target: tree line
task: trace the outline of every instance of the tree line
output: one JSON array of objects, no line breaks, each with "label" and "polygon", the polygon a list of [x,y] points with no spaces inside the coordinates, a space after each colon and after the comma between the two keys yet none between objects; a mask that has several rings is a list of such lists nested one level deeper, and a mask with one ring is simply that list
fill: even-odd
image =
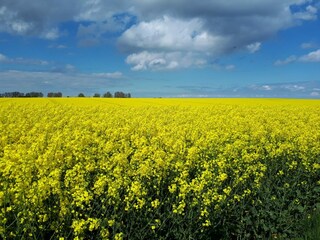
[{"label": "tree line", "polygon": [[[40,98],[44,97],[44,94],[41,92],[32,92],[24,93],[16,91],[12,92],[10,92],[0,93],[0,98],[24,98],[22,97],[31,98]],[[118,91],[113,94],[111,92],[107,92],[102,95],[98,93],[96,93],[91,97],[95,97],[114,98],[131,98],[131,94],[130,93],[126,93],[119,91]],[[49,92],[48,94],[47,92],[47,97],[63,97],[63,94],[60,92]],[[83,93],[79,93],[78,96],[79,97],[86,97]]]},{"label": "tree line", "polygon": [[44,94],[41,92],[32,92],[24,93],[16,91],[12,92],[10,92],[0,93],[0,97],[13,98],[32,97],[44,97]]},{"label": "tree line", "polygon": [[[98,98],[102,97],[105,98],[131,98],[131,94],[130,93],[126,93],[119,91],[118,91],[113,94],[111,92],[107,92],[102,95],[99,93],[95,93],[93,96],[93,97]],[[84,97],[86,96],[82,93],[81,93],[77,96],[80,97]]]}]

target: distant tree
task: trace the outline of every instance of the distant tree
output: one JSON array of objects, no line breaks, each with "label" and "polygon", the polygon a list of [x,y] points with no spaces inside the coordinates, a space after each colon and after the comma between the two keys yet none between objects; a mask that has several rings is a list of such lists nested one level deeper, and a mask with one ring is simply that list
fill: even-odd
[{"label": "distant tree", "polygon": [[129,93],[124,93],[120,91],[116,92],[114,94],[115,99],[116,98],[131,98],[131,94]]},{"label": "distant tree", "polygon": [[99,93],[95,93],[93,96],[93,97],[98,98],[102,97],[101,96]]},{"label": "distant tree", "polygon": [[124,98],[125,96],[126,95],[122,92],[118,91],[114,93],[114,97],[117,98]]},{"label": "distant tree", "polygon": [[78,97],[84,97],[86,96],[82,93],[79,93]]},{"label": "distant tree", "polygon": [[42,97],[44,96],[42,92],[28,92],[30,93],[26,93],[25,96],[25,97],[29,97],[33,98]]},{"label": "distant tree", "polygon": [[109,91],[103,94],[104,99],[105,98],[112,98],[113,97],[112,93],[110,93]]},{"label": "distant tree", "polygon": [[4,97],[11,98],[13,98],[24,97],[24,93],[21,93],[16,91],[14,92],[8,92],[4,93]]},{"label": "distant tree", "polygon": [[62,97],[62,93],[60,92],[55,92],[57,93],[53,92],[49,92],[47,95],[47,97]]}]

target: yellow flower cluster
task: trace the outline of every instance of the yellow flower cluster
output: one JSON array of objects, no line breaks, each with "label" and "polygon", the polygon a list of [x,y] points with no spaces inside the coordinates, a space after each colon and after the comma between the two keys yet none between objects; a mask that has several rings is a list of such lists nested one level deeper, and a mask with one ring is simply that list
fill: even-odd
[{"label": "yellow flower cluster", "polygon": [[[320,101],[274,100],[256,100],[162,99],[66,99],[10,100],[0,99],[0,238],[26,238],[85,239],[89,236],[96,239],[128,239],[139,231],[141,239],[149,237],[175,224],[180,224],[177,219],[185,222],[192,217],[192,224],[200,226],[202,232],[214,227],[227,208],[231,209],[238,204],[254,198],[265,180],[270,177],[287,178],[299,172],[320,182]],[[285,181],[281,183],[286,189],[307,184],[307,177],[305,183]],[[272,170],[279,158],[283,167]]]}]

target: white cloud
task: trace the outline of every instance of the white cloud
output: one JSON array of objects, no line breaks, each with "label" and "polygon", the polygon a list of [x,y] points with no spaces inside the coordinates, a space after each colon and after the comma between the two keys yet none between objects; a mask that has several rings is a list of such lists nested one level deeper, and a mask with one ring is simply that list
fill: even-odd
[{"label": "white cloud", "polygon": [[261,43],[259,42],[255,42],[257,43],[253,43],[246,46],[247,50],[251,53],[254,53],[260,50],[261,46]]},{"label": "white cloud", "polygon": [[4,62],[7,61],[7,57],[4,55],[0,53],[0,62]]},{"label": "white cloud", "polygon": [[318,12],[317,8],[312,6],[313,5],[308,5],[305,10],[305,11],[298,12],[293,14],[293,17],[297,19],[304,20],[316,20],[317,18],[317,10]]},{"label": "white cloud", "polygon": [[73,4],[78,6],[78,10],[74,18],[77,21],[87,21],[102,22],[111,17],[115,14],[113,13],[122,12],[126,12],[132,3],[131,4],[129,0],[121,0],[117,1],[111,0],[103,0],[105,1],[97,0],[90,0],[82,1],[74,0],[70,0],[68,1],[73,1]]},{"label": "white cloud", "polygon": [[214,36],[205,30],[204,24],[202,20],[198,19],[185,20],[177,19],[168,16],[164,16],[163,18],[154,20],[150,22],[142,22],[125,31],[118,42],[126,51],[135,52],[128,56],[126,62],[131,65],[133,65],[132,70],[145,70],[149,69],[156,70],[169,70],[194,66],[204,66],[207,62],[207,58],[217,58],[228,46],[228,39],[220,36]]},{"label": "white cloud", "polygon": [[[304,4],[309,1],[292,0],[288,1],[244,1],[239,4],[231,4],[218,0],[214,1],[204,0],[200,2],[188,1],[161,1],[155,0],[151,2],[146,2],[136,1],[135,12],[142,20],[123,33],[119,40],[120,47],[131,55],[136,54],[140,56],[142,52],[146,51],[150,53],[162,53],[166,55],[171,52],[191,52],[202,58],[207,62],[211,62],[224,55],[240,50],[246,50],[252,53],[259,51],[261,47],[261,42],[267,39],[275,34],[279,31],[294,26],[297,22],[297,13],[292,12],[290,6]],[[167,58],[163,58],[155,60],[156,66],[164,66],[158,69],[167,68],[168,64]],[[140,63],[135,64],[132,69],[137,70],[148,69],[147,64]],[[315,10],[310,4],[304,9],[303,13],[316,14]],[[181,66],[179,59],[176,59],[176,66]],[[305,17],[301,20],[313,20]],[[278,62],[279,66],[284,63]]]},{"label": "white cloud", "polygon": [[317,50],[312,52],[310,52],[310,53],[299,58],[300,61],[305,62],[320,62],[320,49]]},{"label": "white cloud", "polygon": [[302,43],[301,46],[302,49],[307,49],[316,48],[317,46],[318,45],[312,42],[304,42],[306,43]]},{"label": "white cloud", "polygon": [[66,64],[65,66],[66,70],[70,71],[74,71],[76,69],[75,66],[74,66],[71,64]]},{"label": "white cloud", "polygon": [[94,35],[100,35],[106,32],[116,32],[125,30],[126,27],[128,23],[132,20],[132,16],[128,15],[129,14],[124,14],[122,17],[112,16],[99,22],[93,22],[87,25],[81,24],[79,26],[77,35],[81,37],[81,36]]},{"label": "white cloud", "polygon": [[19,58],[15,58],[17,59],[12,59],[12,62],[16,64],[29,65],[33,65],[46,66],[50,64],[49,62],[44,60],[31,59]]},{"label": "white cloud", "polygon": [[58,28],[53,28],[47,31],[42,33],[41,36],[42,38],[50,40],[54,40],[58,38],[59,38],[60,34]]},{"label": "white cloud", "polygon": [[68,47],[65,45],[59,44],[61,45],[59,45],[55,48],[60,49],[64,49]]},{"label": "white cloud", "polygon": [[7,64],[11,64],[28,65],[33,65],[44,66],[49,65],[49,62],[44,60],[34,59],[28,59],[20,57],[14,58],[10,58],[6,56],[5,55],[0,53],[0,62]]},{"label": "white cloud", "polygon": [[18,34],[23,35],[27,32],[32,29],[32,24],[26,22],[20,21],[14,21],[9,24],[11,25],[9,25],[12,31]]},{"label": "white cloud", "polygon": [[64,49],[69,48],[65,45],[61,44],[56,45],[58,44],[52,44],[47,47],[49,48]]},{"label": "white cloud", "polygon": [[152,50],[154,49],[166,51],[195,51],[204,52],[208,51],[213,52],[217,52],[224,48],[224,44],[227,44],[228,40],[222,37],[210,34],[204,27],[204,22],[198,18],[186,20],[177,19],[169,16],[165,16],[162,18],[146,22],[141,22],[138,24],[125,31],[119,40],[119,43],[126,48],[133,49],[147,49]]},{"label": "white cloud", "polygon": [[235,70],[236,66],[232,64],[225,65],[225,64],[214,63],[213,66],[212,64],[214,70],[220,71],[222,70],[231,71]]},{"label": "white cloud", "polygon": [[122,72],[116,71],[117,72],[107,73],[109,72],[99,73],[94,73],[93,76],[104,78],[111,79],[118,79],[123,77],[123,76]]},{"label": "white cloud", "polygon": [[68,1],[59,0],[55,1],[55,5],[61,7],[54,7],[50,1],[45,1],[36,0],[32,1],[16,0],[17,1],[2,0],[0,10],[0,32],[7,32],[11,34],[22,35],[30,35],[53,40],[58,37],[58,24],[64,21],[72,19],[78,8],[76,4],[72,5],[72,1]]},{"label": "white cloud", "polygon": [[240,86],[236,88],[232,87],[228,88],[218,87],[212,87],[208,86],[204,87],[190,86],[180,86],[179,89],[183,89],[182,94],[193,96],[207,95],[209,97],[259,97],[290,98],[320,98],[320,92],[314,89],[319,89],[320,83],[319,81],[314,81],[312,82],[295,82],[273,83],[269,83],[252,85]]},{"label": "white cloud", "polygon": [[278,60],[273,64],[276,66],[280,66],[289,64],[295,62],[297,59],[297,57],[293,55],[290,56],[284,60]]},{"label": "white cloud", "polygon": [[[310,93],[313,92],[318,92],[314,90],[314,88],[319,86],[320,82],[294,82],[290,83],[275,83],[277,84],[272,83],[260,85],[253,85],[246,88],[240,88],[236,90],[237,93],[241,92],[245,93],[246,91],[247,93],[251,92],[251,94],[255,93],[256,94],[260,94],[265,97],[267,96],[272,97],[299,97],[310,98]],[[313,98],[317,95],[313,94]]]},{"label": "white cloud", "polygon": [[268,85],[264,85],[260,88],[263,90],[267,91],[271,91],[272,89],[272,87]]},{"label": "white cloud", "polygon": [[[243,32],[251,33],[251,36],[255,35],[274,34],[275,32],[291,25],[294,19],[310,20],[314,19],[317,13],[317,9],[312,1],[306,0],[262,0],[258,1],[246,0],[230,4],[227,0],[207,0],[197,1],[187,0],[183,1],[161,0],[144,1],[138,0],[120,0],[116,1],[112,0],[86,0],[82,1],[74,0],[55,0],[55,4],[53,7],[51,1],[47,0],[35,0],[31,1],[19,0],[2,0],[0,10],[0,29],[7,32],[26,35],[34,35],[41,36],[58,26],[60,22],[75,21],[79,22],[83,21],[103,24],[107,22],[109,26],[113,26],[112,19],[114,16],[124,13],[129,13],[138,17],[141,22],[150,22],[163,17],[164,15],[173,16],[178,19],[191,19],[202,18],[207,25],[206,27],[210,33],[219,32],[223,35],[229,31],[237,30],[236,33]],[[293,13],[289,6],[300,6],[306,6],[302,11]],[[246,45],[255,42],[253,37]]]},{"label": "white cloud", "polygon": [[[307,0],[247,0],[232,2],[221,0],[203,0],[199,1],[187,0],[182,1],[162,0],[143,1],[139,0],[85,0],[81,1],[75,0],[55,0],[54,7],[50,0],[35,0],[31,1],[19,0],[1,0],[0,15],[0,32],[6,32],[12,34],[34,36],[50,40],[61,37],[59,25],[65,22],[75,21],[80,24],[78,30],[79,44],[83,46],[91,46],[103,42],[106,32],[123,33],[119,40],[119,45],[129,56],[140,55],[144,52],[163,55],[164,57],[152,60],[147,64],[133,64],[133,69],[172,69],[189,65],[182,59],[171,59],[170,54],[178,53],[182,56],[188,55],[188,62],[192,62],[191,66],[196,65],[200,62],[211,62],[224,55],[241,50],[246,50],[253,53],[259,50],[262,42],[273,36],[278,32],[306,21],[317,19],[318,10],[315,1]],[[196,58],[190,60],[191,55]],[[131,25],[135,21],[135,25]]]},{"label": "white cloud", "polygon": [[291,85],[286,85],[282,87],[285,89],[287,89],[291,91],[300,91],[305,90],[305,86],[303,86],[295,84],[289,84]]},{"label": "white cloud", "polygon": [[181,68],[185,68],[193,66],[201,67],[208,62],[195,54],[190,52],[185,53],[181,52],[152,52],[144,51],[139,53],[134,53],[128,56],[126,60],[127,63],[133,66],[132,70],[136,71],[143,70],[171,70]]},{"label": "white cloud", "polygon": [[[263,91],[263,92],[267,91],[271,91],[275,89],[275,86],[269,85],[253,85],[249,86],[249,88],[254,90],[257,91]],[[235,90],[237,91],[240,89]]]},{"label": "white cloud", "polygon": [[311,91],[310,96],[316,97],[320,96],[320,93],[318,92],[312,92]]},{"label": "white cloud", "polygon": [[278,60],[273,64],[276,66],[280,66],[289,64],[295,62],[306,62],[304,63],[313,62],[320,62],[320,49],[313,51],[305,55],[299,57],[293,56],[295,55],[290,56],[284,60]]},{"label": "white cloud", "polygon": [[227,65],[225,68],[226,70],[231,71],[235,69],[235,65]]},{"label": "white cloud", "polygon": [[80,40],[79,44],[81,45],[79,46],[89,46],[96,45],[100,43],[100,39],[103,38],[103,34],[108,33],[115,33],[124,31],[127,27],[127,26],[132,19],[132,16],[131,16],[127,14],[123,14],[120,16],[115,15],[108,18],[103,21],[97,22],[93,22],[89,24],[82,24],[78,27],[77,36]]},{"label": "white cloud", "polygon": [[19,91],[23,92],[36,91],[48,92],[55,91],[62,91],[64,95],[76,95],[81,92],[93,93],[98,92],[102,93],[105,91],[118,91],[119,88],[126,92],[126,88],[123,87],[123,81],[120,81],[116,78],[112,77],[108,78],[94,74],[89,73],[69,72],[51,72],[29,71],[1,71],[0,75],[2,91]]},{"label": "white cloud", "polygon": [[76,67],[74,65],[70,64],[66,64],[62,65],[55,65],[51,68],[51,72],[56,73],[72,73],[76,72]]}]

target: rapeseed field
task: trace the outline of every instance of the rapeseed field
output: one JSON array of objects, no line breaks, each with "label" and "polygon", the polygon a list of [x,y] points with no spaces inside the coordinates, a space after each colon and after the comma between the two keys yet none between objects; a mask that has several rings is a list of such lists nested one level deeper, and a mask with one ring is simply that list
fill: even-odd
[{"label": "rapeseed field", "polygon": [[0,238],[5,239],[227,239],[290,239],[301,236],[303,232],[302,220],[307,219],[320,205],[320,101],[314,100],[268,99],[103,99],[75,98],[11,99],[1,98],[0,103]]}]

